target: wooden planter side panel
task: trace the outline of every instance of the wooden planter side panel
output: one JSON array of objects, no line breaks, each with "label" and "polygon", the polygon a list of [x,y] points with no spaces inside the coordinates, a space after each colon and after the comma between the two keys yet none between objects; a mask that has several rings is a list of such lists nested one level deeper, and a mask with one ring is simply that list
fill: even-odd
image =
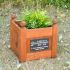
[{"label": "wooden planter side panel", "polygon": [[[27,30],[27,45],[26,43],[27,51],[27,60],[31,60],[38,59],[45,58],[49,57],[47,58],[51,57],[51,52],[52,38],[52,27],[49,27],[47,28],[34,29],[31,29]],[[41,51],[33,52],[30,51],[30,40],[33,39],[39,39],[40,38],[48,38],[49,40],[49,49]]]},{"label": "wooden planter side panel", "polygon": [[52,39],[52,48],[51,53],[51,57],[56,57],[57,55],[57,45],[58,33],[58,26],[59,25],[55,24],[54,23],[53,27],[52,31],[53,29],[52,36],[53,34]]},{"label": "wooden planter side panel", "polygon": [[21,62],[26,60],[26,48],[25,44],[26,46],[26,40],[25,42],[26,38],[25,40],[26,36],[26,28],[22,28],[25,30],[20,29],[20,27],[16,24],[15,23],[13,20],[11,20],[10,25],[10,43],[12,51],[16,54],[19,59],[20,63]]},{"label": "wooden planter side panel", "polygon": [[10,42],[11,48],[14,52],[15,53],[17,54],[15,55],[19,55],[18,50],[19,52],[18,47],[20,49],[18,45],[19,45],[18,37],[19,33],[20,30],[19,30],[13,21],[11,21],[10,26]]}]

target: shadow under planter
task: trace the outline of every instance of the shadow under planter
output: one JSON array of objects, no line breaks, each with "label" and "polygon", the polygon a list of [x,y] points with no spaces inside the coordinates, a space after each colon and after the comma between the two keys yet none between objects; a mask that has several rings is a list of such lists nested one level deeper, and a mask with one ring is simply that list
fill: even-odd
[{"label": "shadow under planter", "polygon": [[[11,18],[10,25],[10,44],[11,48],[13,51],[17,56],[20,62],[23,62],[27,60],[32,60],[44,58],[55,57],[57,56],[57,39],[58,31],[57,27],[58,27],[57,23],[53,22],[54,24],[50,27],[43,28],[31,29],[27,29],[25,26],[25,23],[21,21],[16,21],[15,18]],[[22,25],[20,27],[19,23],[23,23],[24,25],[20,24]]]}]

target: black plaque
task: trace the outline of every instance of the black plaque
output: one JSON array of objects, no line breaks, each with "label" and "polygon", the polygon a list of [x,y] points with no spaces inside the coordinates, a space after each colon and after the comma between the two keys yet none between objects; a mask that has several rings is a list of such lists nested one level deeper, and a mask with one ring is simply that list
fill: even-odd
[{"label": "black plaque", "polygon": [[49,39],[47,38],[42,38],[38,39],[34,39],[30,40],[30,50],[32,51],[36,51],[45,50],[49,48]]}]

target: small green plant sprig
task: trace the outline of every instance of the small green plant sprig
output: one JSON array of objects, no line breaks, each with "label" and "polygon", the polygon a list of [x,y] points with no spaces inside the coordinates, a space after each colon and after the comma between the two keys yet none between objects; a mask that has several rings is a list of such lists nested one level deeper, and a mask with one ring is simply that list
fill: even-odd
[{"label": "small green plant sprig", "polygon": [[21,14],[19,18],[21,18],[19,19],[26,22],[26,28],[31,29],[40,28],[47,27],[52,25],[52,20],[47,14],[46,16],[46,11],[41,11],[38,10],[34,11],[28,11],[24,13]]}]

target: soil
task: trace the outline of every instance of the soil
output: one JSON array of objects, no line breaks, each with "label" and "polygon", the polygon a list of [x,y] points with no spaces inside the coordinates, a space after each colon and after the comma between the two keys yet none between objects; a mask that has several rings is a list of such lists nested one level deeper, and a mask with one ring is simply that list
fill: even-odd
[{"label": "soil", "polygon": [[10,50],[10,32],[9,27],[10,23],[9,22],[10,18],[10,14],[7,16],[0,16],[0,70],[70,70],[70,10],[62,9],[47,8],[47,10],[50,16],[52,17],[56,15],[58,20],[58,30],[59,30],[58,34],[59,32],[58,37],[58,44],[57,57],[55,58],[51,58],[53,59],[49,58],[44,59],[29,61],[27,61],[23,63],[19,63],[18,59],[14,53]]}]

